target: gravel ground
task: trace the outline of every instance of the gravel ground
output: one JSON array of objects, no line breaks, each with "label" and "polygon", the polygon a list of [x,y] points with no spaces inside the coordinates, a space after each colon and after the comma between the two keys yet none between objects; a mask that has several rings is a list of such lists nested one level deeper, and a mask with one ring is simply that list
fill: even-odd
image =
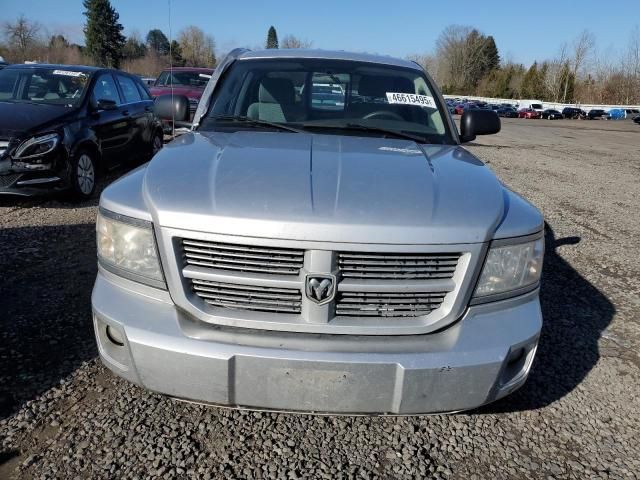
[{"label": "gravel ground", "polygon": [[640,233],[640,127],[629,122],[508,120],[499,135],[479,139],[468,148],[485,160],[506,183],[542,209],[548,223],[542,303],[545,323],[538,353],[530,379],[522,389],[506,399],[473,412],[448,416],[398,417],[339,417],[260,413],[211,408],[174,401],[121,381],[99,364],[91,326],[90,293],[96,270],[93,223],[96,215],[96,202],[73,206],[53,199],[39,200],[0,198],[0,478],[351,478],[599,478],[626,479],[640,476],[640,315],[640,260],[638,252]]}]

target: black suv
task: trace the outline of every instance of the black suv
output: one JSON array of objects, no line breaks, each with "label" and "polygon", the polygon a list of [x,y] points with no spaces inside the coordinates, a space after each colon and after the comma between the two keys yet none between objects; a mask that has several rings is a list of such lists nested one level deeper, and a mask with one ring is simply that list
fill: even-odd
[{"label": "black suv", "polygon": [[600,119],[606,117],[607,114],[605,110],[599,109],[592,109],[586,114],[586,118],[590,120],[596,119]]},{"label": "black suv", "polygon": [[574,107],[567,107],[563,108],[562,113],[563,117],[569,119],[576,119],[584,117],[586,114],[582,109]]},{"label": "black suv", "polygon": [[127,162],[151,156],[162,147],[163,134],[161,124],[153,112],[153,101],[147,89],[138,77],[120,71],[93,67],[37,64],[33,65],[12,65],[0,70],[0,193],[31,195],[47,191],[70,190],[76,198],[89,198],[93,193],[99,171]]}]

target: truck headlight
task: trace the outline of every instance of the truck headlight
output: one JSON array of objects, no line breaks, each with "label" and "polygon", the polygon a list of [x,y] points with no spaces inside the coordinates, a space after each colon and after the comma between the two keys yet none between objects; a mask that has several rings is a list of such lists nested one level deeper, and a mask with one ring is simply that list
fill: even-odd
[{"label": "truck headlight", "polygon": [[477,301],[487,301],[502,298],[511,293],[515,295],[521,293],[528,287],[532,287],[538,283],[541,276],[544,252],[544,239],[542,236],[534,240],[509,244],[504,241],[494,242],[487,255],[474,295]]},{"label": "truck headlight", "polygon": [[17,148],[14,155],[14,158],[22,160],[40,157],[51,152],[56,148],[60,141],[60,136],[56,133],[52,133],[48,134],[42,135],[32,137],[22,142]]},{"label": "truck headlight", "polygon": [[152,224],[146,221],[120,215],[100,208],[96,223],[98,260],[102,267],[110,271],[126,278],[160,288],[165,288],[165,283],[158,256]]}]

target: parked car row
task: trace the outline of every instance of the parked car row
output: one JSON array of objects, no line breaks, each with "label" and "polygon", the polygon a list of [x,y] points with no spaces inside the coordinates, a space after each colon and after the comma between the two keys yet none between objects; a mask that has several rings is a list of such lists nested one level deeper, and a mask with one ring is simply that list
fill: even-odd
[{"label": "parked car row", "polygon": [[454,99],[446,99],[447,106],[451,114],[461,115],[464,111],[478,109],[488,109],[496,111],[500,117],[514,118],[535,119],[541,118],[550,120],[563,119],[586,119],[590,120],[599,119],[616,119],[629,118],[633,119],[636,123],[640,122],[635,120],[640,114],[639,109],[626,108],[611,109],[607,111],[603,109],[591,109],[587,111],[577,107],[566,107],[561,110],[550,108],[544,109],[541,102],[529,100],[520,101],[517,105],[504,103],[500,104],[494,104],[478,101]]}]

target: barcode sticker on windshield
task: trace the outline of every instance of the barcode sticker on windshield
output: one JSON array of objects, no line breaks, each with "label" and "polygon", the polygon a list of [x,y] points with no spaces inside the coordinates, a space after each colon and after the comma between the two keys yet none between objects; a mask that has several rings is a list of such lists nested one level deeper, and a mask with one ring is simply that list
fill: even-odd
[{"label": "barcode sticker on windshield", "polygon": [[402,93],[386,92],[388,103],[393,104],[399,104],[414,105],[433,108],[437,108],[433,97],[429,96],[416,94]]},{"label": "barcode sticker on windshield", "polygon": [[56,70],[52,71],[53,75],[62,75],[75,77],[79,77],[84,76],[84,73],[76,71],[60,70]]}]

